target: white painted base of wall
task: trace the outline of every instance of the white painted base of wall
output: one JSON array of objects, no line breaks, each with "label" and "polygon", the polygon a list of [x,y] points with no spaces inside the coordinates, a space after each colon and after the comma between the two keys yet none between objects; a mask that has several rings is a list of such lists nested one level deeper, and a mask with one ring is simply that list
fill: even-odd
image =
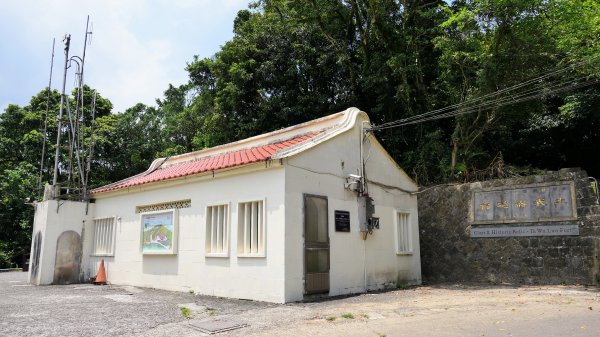
[{"label": "white painted base of wall", "polygon": [[[90,222],[94,209],[94,204],[88,204],[84,202],[80,202],[59,200],[46,200],[36,204],[32,238],[32,245],[30,255],[31,264],[28,272],[29,282],[35,285],[48,285],[53,283],[54,277],[57,241],[62,232],[69,231],[74,231],[80,235],[82,243],[85,242],[85,238],[84,227],[86,222]],[[36,237],[39,232],[40,242],[36,248]],[[87,256],[84,246],[82,260]],[[86,276],[82,274],[82,279]],[[39,249],[39,253],[35,251]]]}]

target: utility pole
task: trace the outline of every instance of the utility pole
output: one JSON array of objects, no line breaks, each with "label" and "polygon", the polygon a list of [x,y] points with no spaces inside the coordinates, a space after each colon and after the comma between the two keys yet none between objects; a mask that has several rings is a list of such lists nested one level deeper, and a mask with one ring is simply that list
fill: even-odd
[{"label": "utility pole", "polygon": [[69,55],[70,41],[71,35],[67,34],[64,39],[65,43],[65,59],[63,80],[59,113],[57,138],[55,156],[55,160],[53,180],[52,188],[52,197],[55,198],[57,197],[56,193],[56,189],[58,177],[58,167],[60,151],[60,143],[62,124],[63,109],[65,97],[66,81],[67,72],[69,59]]}]

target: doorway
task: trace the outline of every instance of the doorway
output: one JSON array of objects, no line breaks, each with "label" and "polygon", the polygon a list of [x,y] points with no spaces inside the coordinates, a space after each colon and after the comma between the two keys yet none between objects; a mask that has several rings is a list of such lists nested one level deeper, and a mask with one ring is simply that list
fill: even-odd
[{"label": "doorway", "polygon": [[305,294],[329,293],[330,248],[328,230],[328,201],[326,196],[304,195],[304,260]]}]

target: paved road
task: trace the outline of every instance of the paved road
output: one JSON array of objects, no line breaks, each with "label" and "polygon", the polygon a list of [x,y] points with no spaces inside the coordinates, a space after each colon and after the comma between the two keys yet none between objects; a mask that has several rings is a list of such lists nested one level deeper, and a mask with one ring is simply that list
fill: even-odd
[{"label": "paved road", "polygon": [[[218,320],[244,323],[249,326],[217,336],[407,336],[415,337],[451,336],[600,336],[600,293],[599,289],[572,286],[516,287],[476,285],[440,285],[356,296],[313,303],[298,303],[280,305],[249,301],[222,299],[185,293],[130,287],[81,285],[35,287],[26,284],[26,273],[0,273],[0,336],[204,336],[201,332],[190,327],[189,322]],[[191,318],[182,317],[180,305],[190,309]]]}]

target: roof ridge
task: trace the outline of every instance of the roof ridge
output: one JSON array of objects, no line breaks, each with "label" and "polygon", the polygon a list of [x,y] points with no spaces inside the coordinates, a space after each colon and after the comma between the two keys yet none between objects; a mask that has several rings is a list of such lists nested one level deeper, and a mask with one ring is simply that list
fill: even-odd
[{"label": "roof ridge", "polygon": [[[205,156],[198,157],[194,157],[188,160],[176,162],[168,165],[160,165],[158,169],[162,169],[175,166],[182,164],[187,163],[198,161],[215,157],[223,156],[244,151],[262,147],[276,144],[280,144],[303,137],[308,135],[315,136],[322,132],[332,128],[333,127],[329,127],[324,129],[317,132],[313,131],[309,131],[302,134],[292,135],[287,138],[274,140],[265,144],[261,145],[256,145],[245,148],[234,149],[224,152],[216,152],[213,154],[209,154]],[[165,163],[168,158],[169,157],[165,158]],[[283,150],[283,148],[276,151]],[[145,171],[148,172],[149,170]]]},{"label": "roof ridge", "polygon": [[[306,132],[313,132],[317,131],[314,127],[319,125],[323,126],[317,130],[321,132],[326,129],[335,127],[340,116],[344,116],[353,109],[359,110],[355,108],[349,108],[349,109],[306,122],[281,129],[243,139],[205,149],[190,152],[170,157],[169,161],[173,163],[187,161],[182,159],[186,157],[195,157],[207,152],[214,152],[217,154],[221,154],[222,149],[229,148],[235,148],[248,149],[247,144],[257,143],[256,146],[261,146],[269,144],[268,140],[270,139],[286,133],[290,133],[295,130],[306,128]],[[297,137],[298,133],[293,133],[289,135],[292,138]],[[267,142],[260,142],[267,140]]]}]

